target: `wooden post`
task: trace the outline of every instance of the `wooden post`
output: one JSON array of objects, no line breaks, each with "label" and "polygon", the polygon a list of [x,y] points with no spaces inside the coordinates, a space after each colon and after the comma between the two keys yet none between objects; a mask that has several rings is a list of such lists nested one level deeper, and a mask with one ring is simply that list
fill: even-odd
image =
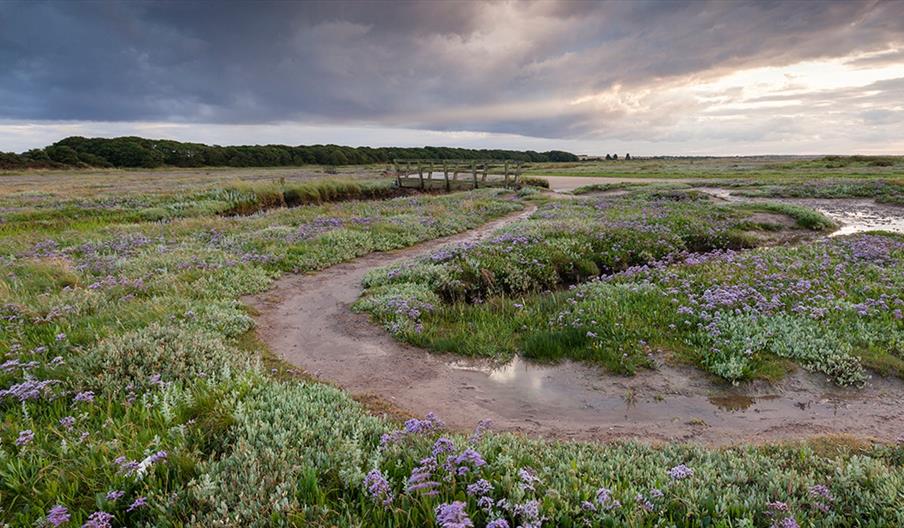
[{"label": "wooden post", "polygon": [[488,162],[484,162],[483,167],[483,174],[481,180],[482,182],[486,182],[487,180],[489,167],[489,163]]},{"label": "wooden post", "polygon": [[474,188],[477,189],[478,187],[478,182],[477,173],[476,162],[472,161],[472,168],[473,176]]},{"label": "wooden post", "polygon": [[420,185],[420,189],[423,190],[424,188],[423,166],[419,163],[418,166],[418,170]]},{"label": "wooden post", "polygon": [[504,186],[508,188],[509,172],[509,162],[507,159],[504,163]]},{"label": "wooden post", "polygon": [[394,159],[393,164],[393,168],[396,176],[397,184],[398,187],[401,188],[401,182],[400,171],[398,165],[398,164]]},{"label": "wooden post", "polygon": [[449,192],[450,190],[450,184],[448,172],[447,164],[445,160],[443,160],[443,169],[445,184],[446,191]]}]

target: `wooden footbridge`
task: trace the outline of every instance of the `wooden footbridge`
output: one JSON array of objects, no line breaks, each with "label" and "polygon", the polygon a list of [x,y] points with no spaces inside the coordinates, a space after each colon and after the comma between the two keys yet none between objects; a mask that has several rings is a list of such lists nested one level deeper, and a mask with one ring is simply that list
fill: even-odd
[{"label": "wooden footbridge", "polygon": [[492,186],[519,187],[524,162],[513,160],[426,160],[404,159],[402,160],[393,160],[393,170],[398,186],[403,188],[442,189],[449,191],[455,189],[469,189]]}]

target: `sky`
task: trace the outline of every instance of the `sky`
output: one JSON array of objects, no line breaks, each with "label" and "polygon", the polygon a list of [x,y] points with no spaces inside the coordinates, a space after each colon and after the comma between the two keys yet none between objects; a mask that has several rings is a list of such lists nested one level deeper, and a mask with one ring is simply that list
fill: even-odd
[{"label": "sky", "polygon": [[608,2],[526,1],[319,2],[1,1],[0,6],[0,151],[25,151],[72,135],[101,136],[135,135],[219,144],[334,144],[382,146],[444,145],[481,148],[560,149],[582,154],[685,155],[825,154],[832,153],[904,154],[904,0],[715,2],[667,0]]}]

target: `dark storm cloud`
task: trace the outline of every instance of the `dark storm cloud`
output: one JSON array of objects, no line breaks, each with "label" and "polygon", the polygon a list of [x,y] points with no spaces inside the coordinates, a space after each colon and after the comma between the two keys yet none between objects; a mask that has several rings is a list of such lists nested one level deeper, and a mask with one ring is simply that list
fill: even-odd
[{"label": "dark storm cloud", "polygon": [[477,3],[473,2],[158,2],[0,2],[0,118],[225,123],[258,123],[301,120],[326,123],[363,123],[437,129],[464,129],[552,137],[573,137],[597,131],[608,116],[619,118],[621,110],[600,111],[590,118],[582,106],[568,107],[569,100],[621,86],[628,90],[690,76],[704,78],[743,67],[790,64],[808,59],[848,56],[854,52],[885,49],[904,40],[904,5],[900,2],[574,2]]}]

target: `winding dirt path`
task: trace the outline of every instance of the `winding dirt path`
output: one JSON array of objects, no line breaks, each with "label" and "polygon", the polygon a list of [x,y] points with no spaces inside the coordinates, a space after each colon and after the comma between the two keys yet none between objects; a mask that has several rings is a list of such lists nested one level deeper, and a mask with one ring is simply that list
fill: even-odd
[{"label": "winding dirt path", "polygon": [[454,429],[471,429],[481,418],[490,418],[498,429],[548,437],[601,440],[629,438],[651,441],[693,440],[709,444],[768,441],[839,433],[890,441],[904,434],[904,383],[896,379],[874,379],[862,390],[838,389],[817,376],[799,370],[777,385],[755,384],[730,388],[691,367],[665,365],[629,378],[609,374],[600,369],[567,361],[556,365],[535,365],[518,359],[503,367],[430,353],[398,342],[366,316],[349,310],[362,291],[361,280],[368,270],[428,253],[447,243],[478,240],[505,224],[530,215],[532,208],[465,233],[392,252],[376,253],[309,275],[285,275],[267,292],[244,300],[257,311],[257,333],[275,354],[320,380],[332,382],[359,396],[375,397],[417,416],[433,410]]}]

